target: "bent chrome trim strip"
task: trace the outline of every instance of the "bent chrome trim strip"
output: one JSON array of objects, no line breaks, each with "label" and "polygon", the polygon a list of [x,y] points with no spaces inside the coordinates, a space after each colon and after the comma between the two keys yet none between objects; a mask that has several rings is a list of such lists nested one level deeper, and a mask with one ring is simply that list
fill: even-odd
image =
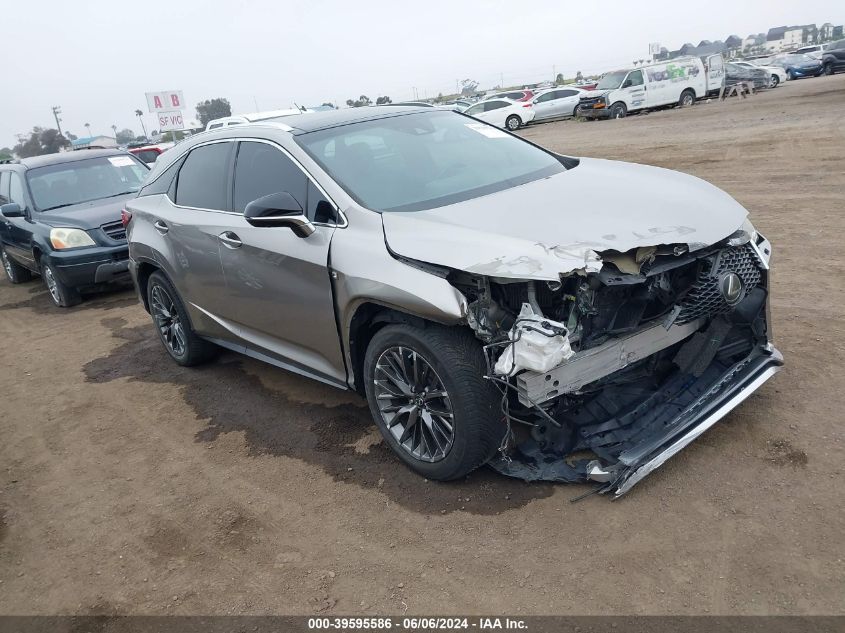
[{"label": "bent chrome trim strip", "polygon": [[770,360],[771,364],[762,371],[758,376],[748,383],[740,387],[740,391],[728,400],[702,421],[648,461],[637,468],[613,493],[614,498],[618,498],[627,492],[635,485],[700,436],[746,399],[774,375],[782,369],[783,355],[775,349]]}]

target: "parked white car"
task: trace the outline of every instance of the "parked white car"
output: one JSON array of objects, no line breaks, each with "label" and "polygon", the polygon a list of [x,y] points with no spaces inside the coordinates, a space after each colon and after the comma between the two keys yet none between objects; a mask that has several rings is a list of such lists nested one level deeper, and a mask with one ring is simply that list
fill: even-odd
[{"label": "parked white car", "polygon": [[288,109],[251,113],[239,115],[235,115],[212,120],[208,122],[205,129],[208,130],[235,125],[251,123],[275,118],[285,116],[302,114],[303,110],[295,109]]},{"label": "parked white car", "polygon": [[579,104],[581,96],[587,93],[587,90],[566,86],[561,86],[546,90],[534,96],[530,102],[533,106],[535,113],[535,122],[574,116],[576,108]]},{"label": "parked white car", "polygon": [[825,51],[830,47],[830,43],[826,43],[824,44],[812,45],[803,47],[793,51],[796,54],[806,54],[816,59],[821,59]]},{"label": "parked white car", "polygon": [[506,99],[489,99],[476,104],[465,110],[464,113],[487,123],[513,131],[533,121],[536,114],[531,102],[517,102]]},{"label": "parked white car", "polygon": [[752,61],[735,61],[734,64],[751,68],[760,68],[770,73],[769,88],[775,88],[781,83],[787,81],[789,77],[785,69],[777,66],[772,66],[756,63]]}]

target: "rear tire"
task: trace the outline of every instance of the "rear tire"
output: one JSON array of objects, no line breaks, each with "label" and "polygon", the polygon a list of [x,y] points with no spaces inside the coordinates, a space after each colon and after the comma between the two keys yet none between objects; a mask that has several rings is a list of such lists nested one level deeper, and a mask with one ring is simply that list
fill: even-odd
[{"label": "rear tire", "polygon": [[507,117],[505,124],[508,130],[515,131],[519,129],[522,125],[522,121],[519,116],[515,115],[511,115]]},{"label": "rear tire", "polygon": [[61,307],[71,307],[80,303],[82,299],[80,292],[75,288],[70,287],[63,283],[57,275],[54,268],[44,256],[41,260],[41,275],[49,292],[51,298],[56,306]]},{"label": "rear tire", "polygon": [[0,245],[0,259],[2,262],[4,270],[9,281],[13,284],[23,283],[31,280],[32,276],[30,271],[11,259],[7,254],[4,248]]},{"label": "rear tire", "polygon": [[167,277],[162,272],[155,272],[150,276],[147,286],[147,297],[151,315],[161,342],[173,360],[183,366],[192,366],[205,362],[214,356],[218,348],[213,344],[201,338],[192,330],[189,318],[181,299]]},{"label": "rear tire", "polygon": [[824,75],[829,75],[827,76],[833,75],[835,71],[834,72],[833,64],[830,62],[824,64],[823,69],[822,71]]},{"label": "rear tire", "polygon": [[493,458],[506,432],[498,406],[499,396],[492,383],[485,379],[486,367],[480,343],[468,330],[434,325],[421,328],[405,324],[384,326],[372,339],[365,354],[363,373],[370,410],[385,441],[402,461],[415,472],[429,479],[444,481],[463,477]]},{"label": "rear tire", "polygon": [[779,84],[780,81],[778,75],[772,75],[770,80],[769,87],[770,88],[776,88]]},{"label": "rear tire", "polygon": [[695,92],[689,89],[682,91],[678,103],[678,107],[689,107],[695,104]]},{"label": "rear tire", "polygon": [[622,102],[617,102],[611,106],[610,111],[610,119],[616,119],[625,118],[627,114],[627,109],[626,105]]},{"label": "rear tire", "polygon": [[787,72],[789,79],[794,81],[795,79],[796,81],[797,77],[793,71],[789,70]]}]

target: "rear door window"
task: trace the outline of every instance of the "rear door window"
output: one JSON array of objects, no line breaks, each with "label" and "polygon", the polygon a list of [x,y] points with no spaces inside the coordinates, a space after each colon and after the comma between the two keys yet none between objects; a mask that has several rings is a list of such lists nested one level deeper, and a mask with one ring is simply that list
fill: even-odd
[{"label": "rear door window", "polygon": [[176,187],[176,205],[213,210],[229,210],[228,195],[228,184],[230,153],[235,143],[229,142],[222,142],[202,146],[192,150],[186,159],[178,175]]},{"label": "rear door window", "polygon": [[9,198],[10,202],[19,204],[22,209],[26,208],[26,201],[24,196],[23,185],[20,176],[16,173],[11,173],[10,191]]},{"label": "rear door window", "polygon": [[243,141],[239,146],[235,168],[234,183],[234,210],[239,213],[243,213],[247,205],[252,201],[274,193],[287,192],[295,198],[303,210],[306,209],[308,185],[308,179],[304,172],[284,153],[279,149],[266,143]]},{"label": "rear door window", "polygon": [[4,171],[0,173],[0,204],[5,204],[9,202],[10,171]]}]

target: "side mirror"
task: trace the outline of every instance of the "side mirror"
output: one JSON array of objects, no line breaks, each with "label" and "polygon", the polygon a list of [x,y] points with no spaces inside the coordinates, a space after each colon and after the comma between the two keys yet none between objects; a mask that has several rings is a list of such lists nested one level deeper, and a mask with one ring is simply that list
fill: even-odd
[{"label": "side mirror", "polygon": [[7,218],[24,217],[25,214],[24,211],[18,203],[8,203],[0,206],[0,213]]},{"label": "side mirror", "polygon": [[315,227],[305,215],[299,203],[287,192],[278,192],[262,197],[247,204],[244,213],[244,217],[249,224],[256,227],[290,227],[298,237],[307,237],[316,231]]},{"label": "side mirror", "polygon": [[630,79],[627,79],[623,82],[622,87],[623,88],[631,87],[633,85],[631,80]]}]

